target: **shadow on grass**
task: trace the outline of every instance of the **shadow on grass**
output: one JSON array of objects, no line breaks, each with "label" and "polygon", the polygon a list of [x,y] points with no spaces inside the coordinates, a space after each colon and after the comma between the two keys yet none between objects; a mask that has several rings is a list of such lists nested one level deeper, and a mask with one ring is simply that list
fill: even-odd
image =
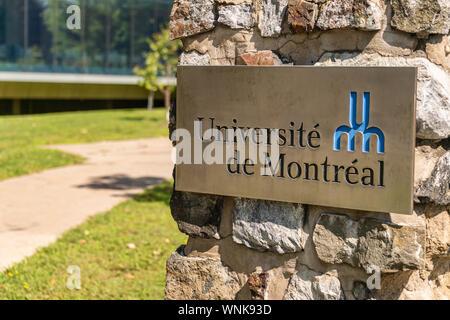
[{"label": "shadow on grass", "polygon": [[145,121],[150,122],[160,122],[161,120],[161,119],[155,116],[144,117],[140,116],[128,116],[126,117],[121,117],[120,120],[127,121],[141,122]]},{"label": "shadow on grass", "polygon": [[162,182],[165,179],[154,177],[142,177],[134,178],[126,175],[119,174],[115,175],[95,177],[93,178],[87,184],[76,186],[82,188],[97,189],[120,190],[126,190],[140,188],[147,188]]},{"label": "shadow on grass", "polygon": [[120,118],[120,120],[131,121],[141,121],[148,120],[148,119],[144,117],[137,116],[131,117],[133,116],[127,116],[129,117],[124,117]]},{"label": "shadow on grass", "polygon": [[173,188],[173,183],[170,181],[164,181],[153,188],[147,190],[143,193],[134,197],[133,200],[139,202],[151,202],[156,201],[163,202],[167,205],[169,205],[172,192]]}]

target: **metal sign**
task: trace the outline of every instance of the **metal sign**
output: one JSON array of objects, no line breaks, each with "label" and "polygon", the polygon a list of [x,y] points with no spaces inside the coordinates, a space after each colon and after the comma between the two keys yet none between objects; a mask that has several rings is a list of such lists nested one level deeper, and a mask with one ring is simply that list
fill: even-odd
[{"label": "metal sign", "polygon": [[[203,154],[212,151],[208,145],[217,140],[236,144],[236,137],[230,138],[226,133],[252,131],[255,144],[270,146],[276,139],[279,150],[275,158],[269,158],[270,152],[258,153],[261,161],[257,162],[247,159],[249,151],[238,153],[235,144],[231,156],[224,152],[215,155],[224,160],[211,163],[194,156],[185,157],[176,167],[176,190],[280,201],[362,210],[408,214],[412,214],[415,130],[415,111],[417,70],[413,67],[317,67],[283,66],[279,67],[219,66],[180,66],[178,70],[177,109],[177,129],[183,129],[191,134],[190,152]],[[252,140],[251,135],[243,137],[246,143]],[[187,156],[188,150],[182,152]]]}]

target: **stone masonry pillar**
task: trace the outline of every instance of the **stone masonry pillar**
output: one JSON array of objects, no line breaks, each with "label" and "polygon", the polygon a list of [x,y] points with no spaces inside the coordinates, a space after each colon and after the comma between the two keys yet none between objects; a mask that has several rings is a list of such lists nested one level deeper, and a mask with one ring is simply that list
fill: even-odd
[{"label": "stone masonry pillar", "polygon": [[[450,138],[450,1],[444,0],[175,0],[171,15],[171,37],[182,39],[184,46],[180,59],[181,65],[264,65],[413,66],[418,66],[417,127],[414,214],[410,216],[329,208],[315,206],[180,192],[175,191],[171,200],[171,210],[180,230],[190,236],[187,245],[180,247],[167,261],[166,299],[450,299]],[[381,276],[380,286],[369,288],[366,281],[378,269]],[[176,115],[172,111],[171,128],[175,125]]]}]

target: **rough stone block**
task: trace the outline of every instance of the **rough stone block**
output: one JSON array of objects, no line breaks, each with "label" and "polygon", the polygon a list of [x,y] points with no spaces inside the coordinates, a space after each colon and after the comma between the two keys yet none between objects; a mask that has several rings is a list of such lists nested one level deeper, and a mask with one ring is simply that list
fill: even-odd
[{"label": "rough stone block", "polygon": [[261,37],[275,37],[280,35],[282,29],[281,25],[287,8],[288,0],[262,0],[262,4],[261,9],[259,13],[259,22],[258,27],[261,33]]},{"label": "rough stone block", "polygon": [[[446,205],[450,204],[450,151],[446,151],[443,155],[439,157],[437,161],[431,158],[428,167],[432,167],[432,171],[428,168],[427,172],[431,172],[426,176],[421,179],[423,180],[416,182],[414,195],[417,200],[428,202],[432,202],[439,205]],[[422,164],[423,161],[419,162],[419,166],[424,167]]]},{"label": "rough stone block", "polygon": [[185,246],[182,246],[168,259],[166,267],[166,284],[165,289],[166,299],[171,300],[232,300],[236,298],[236,294],[240,291],[243,285],[239,278],[238,274],[222,264],[220,260],[207,258],[191,257],[186,257],[183,251]]},{"label": "rough stone block", "polygon": [[310,269],[307,266],[299,265],[296,271],[292,276],[285,294],[284,300],[340,300],[344,299],[344,293],[342,289],[341,284],[338,278],[330,274],[321,274]]},{"label": "rough stone block", "polygon": [[318,8],[317,4],[312,3],[300,0],[290,0],[288,4],[287,13],[287,21],[292,32],[297,33],[308,32],[313,30],[318,16]]},{"label": "rough stone block", "polygon": [[215,0],[216,3],[221,4],[234,5],[238,5],[244,3],[252,3],[252,0]]},{"label": "rough stone block", "polygon": [[269,275],[265,272],[261,273],[255,273],[257,272],[250,274],[248,278],[248,283],[251,295],[252,300],[264,300],[266,295],[266,291],[268,284],[268,279]]},{"label": "rough stone block", "polygon": [[450,36],[435,35],[430,37],[429,41],[427,41],[426,46],[426,51],[428,59],[434,63],[443,67],[446,71],[450,72]]},{"label": "rough stone block", "polygon": [[450,296],[450,259],[438,259],[435,263],[433,271],[428,271],[422,270],[402,272],[382,275],[381,284],[381,288],[377,293],[377,299],[388,300],[448,300]]},{"label": "rough stone block", "polygon": [[393,11],[393,16],[390,24],[396,29],[411,33],[442,34],[448,34],[450,27],[450,2],[447,0],[391,0],[391,4]]},{"label": "rough stone block", "polygon": [[171,40],[190,36],[211,30],[215,27],[216,22],[215,5],[214,0],[176,0],[173,5],[170,17],[170,38]]},{"label": "rough stone block", "polygon": [[250,248],[261,250],[269,250],[280,254],[297,252],[302,250],[304,245],[304,236],[303,227],[305,212],[303,205],[270,201],[245,199],[239,198],[235,200],[235,206],[233,220],[233,239],[236,243],[243,244]]},{"label": "rough stone block", "polygon": [[375,297],[374,296],[367,286],[366,283],[359,281],[355,281],[353,285],[353,289],[352,292],[356,300],[365,300],[372,299]]},{"label": "rough stone block", "polygon": [[260,51],[253,53],[246,53],[241,55],[236,58],[236,65],[255,65],[262,66],[277,65],[281,65],[283,64],[276,54],[269,50],[263,50],[265,51]]},{"label": "rough stone block", "polygon": [[436,206],[426,205],[424,211],[426,218],[426,228],[427,232],[426,243],[426,255],[428,258],[445,257],[450,257],[450,206]]},{"label": "rough stone block", "polygon": [[192,236],[206,238],[220,238],[219,231],[221,220],[221,214],[223,203],[223,197],[219,196],[193,193],[174,191],[170,202],[171,212],[174,219],[177,223],[180,231]]},{"label": "rough stone block", "polygon": [[182,52],[179,59],[179,64],[182,65],[209,65],[211,64],[211,60],[209,54],[205,53],[206,54],[201,54],[196,51],[192,51],[190,52]]},{"label": "rough stone block", "polygon": [[253,16],[252,5],[247,3],[241,3],[243,4],[222,6],[219,10],[218,22],[223,24],[233,29],[249,29],[253,27],[254,23]]},{"label": "rough stone block", "polygon": [[367,270],[371,266],[376,266],[383,272],[395,272],[403,270],[418,269],[423,268],[424,264],[425,238],[425,226],[421,225],[400,225],[368,218],[354,220],[345,215],[323,213],[315,226],[313,234],[313,242],[319,259],[330,264],[340,264],[344,263]]},{"label": "rough stone block", "polygon": [[[415,148],[414,186],[416,190],[429,179],[432,175],[434,169],[440,157],[446,153],[445,149],[441,147],[435,148],[431,146],[427,145],[420,145]],[[420,202],[416,196],[415,198],[416,202]]]},{"label": "rough stone block", "polygon": [[321,5],[318,19],[316,24],[319,29],[326,30],[347,28],[352,29],[358,29],[370,31],[381,29],[381,22],[384,10],[383,9],[382,1],[378,0],[330,0]]}]

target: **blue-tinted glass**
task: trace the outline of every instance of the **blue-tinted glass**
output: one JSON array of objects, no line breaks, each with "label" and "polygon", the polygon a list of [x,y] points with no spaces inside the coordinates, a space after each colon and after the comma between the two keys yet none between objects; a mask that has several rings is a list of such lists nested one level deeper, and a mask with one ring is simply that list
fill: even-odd
[{"label": "blue-tinted glass", "polygon": [[[144,61],[143,54],[148,48],[146,39],[159,30],[160,26],[167,23],[170,10],[173,0],[0,0],[0,71],[21,71],[44,72],[119,74],[133,74],[132,68],[137,65],[142,65]],[[66,23],[69,16],[66,9],[71,5],[78,5],[81,10],[81,30],[69,30]]]}]

